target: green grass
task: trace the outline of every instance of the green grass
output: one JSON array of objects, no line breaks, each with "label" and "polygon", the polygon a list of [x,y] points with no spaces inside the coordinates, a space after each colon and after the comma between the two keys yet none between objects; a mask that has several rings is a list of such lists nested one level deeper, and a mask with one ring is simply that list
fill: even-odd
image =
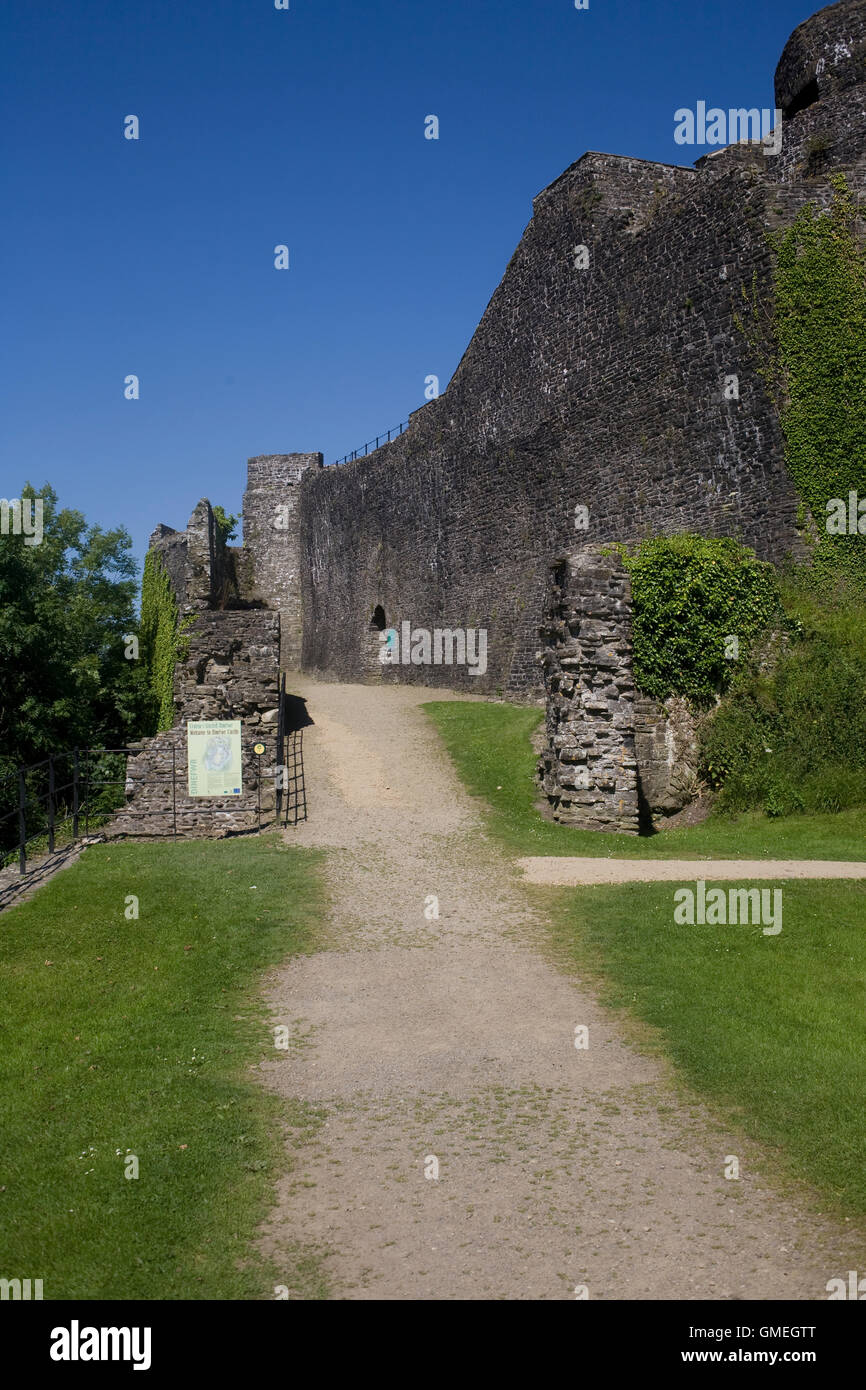
[{"label": "green grass", "polygon": [[639,858],[738,858],[866,860],[866,807],[833,814],[804,814],[771,819],[759,812],[742,813],[734,817],[712,817],[699,826],[668,830],[644,837],[602,833],[558,825],[543,819],[537,808],[541,796],[533,777],[536,759],[529,741],[544,715],[538,708],[503,704],[450,701],[425,704],[468,790],[487,802],[490,829],[510,852],[519,855],[573,855]]},{"label": "green grass", "polygon": [[[270,1206],[276,1176],[286,1169],[281,1120],[294,1126],[298,1141],[316,1125],[315,1113],[286,1106],[260,1088],[245,1070],[263,1056],[277,1056],[259,993],[262,970],[313,946],[313,925],[321,902],[316,853],[285,848],[271,839],[94,846],[28,901],[0,915],[0,1080],[5,1108],[0,1145],[0,1276],[43,1278],[45,1299],[235,1299],[273,1297],[273,1284],[288,1284],[294,1297],[325,1297],[325,1286],[313,1251],[298,1250],[290,1267],[266,1265],[253,1254],[251,1239]],[[139,1160],[138,1179],[123,1176],[127,1150]],[[139,920],[125,919],[126,897],[139,897]]]},{"label": "green grass", "polygon": [[755,1140],[770,1148],[791,1174],[813,1184],[841,1210],[866,1215],[866,1132],[863,1125],[863,1096],[866,1083],[866,1030],[863,1010],[866,987],[866,883],[794,882],[759,885],[782,887],[782,932],[765,938],[760,926],[679,926],[673,922],[675,883],[549,891],[555,938],[571,963],[602,977],[601,996],[607,1004],[627,1010],[657,1030],[666,1050],[692,1085]]}]

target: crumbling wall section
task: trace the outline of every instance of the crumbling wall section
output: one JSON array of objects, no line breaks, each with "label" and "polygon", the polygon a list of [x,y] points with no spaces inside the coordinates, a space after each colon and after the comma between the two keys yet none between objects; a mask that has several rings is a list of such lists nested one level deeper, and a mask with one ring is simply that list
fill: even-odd
[{"label": "crumbling wall section", "polygon": [[540,782],[555,821],[584,828],[631,833],[646,831],[692,802],[698,790],[697,735],[698,718],[685,699],[673,697],[662,706],[635,687],[633,671],[631,584],[620,556],[600,546],[587,545],[552,564],[541,634],[543,645],[541,657],[546,697],[545,744],[537,766]]},{"label": "crumbling wall section", "polygon": [[[187,656],[174,668],[175,727],[143,742],[127,762],[126,806],[113,820],[110,833],[158,838],[174,835],[217,836],[255,829],[261,819],[270,820],[274,813],[279,693],[280,614],[265,610],[239,611],[199,611],[190,634]],[[187,796],[187,721],[242,720],[242,796],[221,798]],[[266,752],[257,756],[253,745],[263,742]]]},{"label": "crumbling wall section", "polygon": [[618,555],[603,556],[598,547],[589,546],[558,561],[553,568],[541,634],[544,642],[543,663],[546,698],[546,746],[539,761],[539,775],[555,820],[582,828],[637,834],[639,830],[638,784],[635,751],[635,693],[631,660],[631,591],[629,577]]},{"label": "crumbling wall section", "polygon": [[299,669],[302,641],[302,605],[299,521],[299,486],[307,471],[322,469],[323,459],[320,453],[295,453],[252,457],[248,461],[248,479],[243,501],[243,528],[244,550],[249,559],[244,572],[245,595],[249,600],[262,602],[279,611],[281,620],[281,662],[284,670]]}]

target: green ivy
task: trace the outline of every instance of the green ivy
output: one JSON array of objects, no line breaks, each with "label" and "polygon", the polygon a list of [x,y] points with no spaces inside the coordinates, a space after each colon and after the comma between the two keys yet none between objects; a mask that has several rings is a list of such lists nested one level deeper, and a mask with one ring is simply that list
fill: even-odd
[{"label": "green ivy", "polygon": [[[731,539],[709,539],[691,533],[645,540],[630,554],[622,544],[612,548],[621,556],[631,579],[633,607],[633,666],[636,685],[644,693],[661,702],[673,695],[686,696],[699,706],[709,706],[729,685],[737,663],[731,656],[736,649],[742,661],[757,635],[783,622],[775,570],[758,560],[754,552]],[[738,649],[730,642],[736,637]]]},{"label": "green ivy", "polygon": [[168,574],[157,551],[150,549],[146,555],[143,572],[140,629],[140,650],[154,703],[154,732],[170,729],[174,723],[173,684],[175,664],[186,656],[189,643],[188,631],[195,618],[180,621],[178,607]]},{"label": "green ivy", "polygon": [[858,590],[866,590],[866,536],[860,533],[835,535],[827,532],[828,503],[837,498],[847,505],[850,491],[866,500],[866,250],[856,235],[857,212],[843,174],[830,179],[835,191],[830,205],[824,212],[811,203],[802,208],[790,229],[769,237],[775,258],[773,304],[760,303],[756,283],[747,296],[747,324],[738,319],[758,360],[760,372],[777,406],[785,439],[787,466],[805,507],[799,516],[814,546],[811,581],[818,590],[840,579],[852,581]]}]

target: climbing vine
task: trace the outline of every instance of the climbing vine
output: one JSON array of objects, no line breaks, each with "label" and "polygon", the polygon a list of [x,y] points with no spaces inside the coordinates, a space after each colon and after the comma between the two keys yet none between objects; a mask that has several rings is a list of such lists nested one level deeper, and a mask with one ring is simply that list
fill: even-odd
[{"label": "climbing vine", "polygon": [[754,552],[731,539],[709,539],[691,533],[645,540],[630,554],[622,544],[612,547],[621,557],[631,579],[633,608],[633,666],[636,685],[644,693],[660,701],[674,695],[686,696],[699,706],[709,706],[729,685],[738,661],[744,658],[757,635],[784,622],[774,568],[758,560]]},{"label": "climbing vine", "polygon": [[800,516],[814,546],[812,581],[818,589],[840,577],[852,581],[858,589],[866,589],[866,507],[859,513],[859,502],[866,500],[866,251],[856,231],[857,211],[843,174],[832,177],[834,195],[826,211],[807,203],[789,229],[770,237],[775,263],[772,305],[761,303],[755,282],[748,294],[744,287],[745,315],[738,320],[758,360],[759,369],[778,408],[785,440],[788,468],[806,510]]},{"label": "climbing vine", "polygon": [[174,722],[173,681],[175,663],[185,657],[189,642],[188,631],[193,619],[180,620],[177,603],[168,574],[157,552],[149,549],[145,559],[143,572],[140,629],[140,648],[153,701],[152,718],[154,732],[171,728]]}]

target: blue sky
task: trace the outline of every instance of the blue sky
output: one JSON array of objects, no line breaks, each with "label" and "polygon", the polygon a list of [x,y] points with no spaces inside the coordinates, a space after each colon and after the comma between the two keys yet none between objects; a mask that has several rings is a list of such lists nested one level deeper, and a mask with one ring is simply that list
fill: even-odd
[{"label": "blue sky", "polygon": [[[423,405],[425,376],[436,373],[444,390],[531,215],[531,198],[588,149],[685,164],[707,151],[675,145],[673,111],[696,104],[773,107],[773,71],[788,33],[818,7],[813,0],[652,0],[592,0],[583,12],[568,0],[292,0],[288,12],[265,0],[7,0],[0,19],[5,198],[0,235],[7,315],[2,348],[2,496],[18,496],[24,480],[54,485],[62,501],[103,525],[126,525],[139,558],[157,521],[181,528],[201,495],[239,513],[248,455],[321,449],[330,463]],[[290,270],[274,270],[274,246],[289,245]],[[140,400],[124,400],[124,377],[140,376]],[[127,114],[140,117],[140,140],[122,138]],[[440,140],[424,139],[424,118],[440,119]]]}]

